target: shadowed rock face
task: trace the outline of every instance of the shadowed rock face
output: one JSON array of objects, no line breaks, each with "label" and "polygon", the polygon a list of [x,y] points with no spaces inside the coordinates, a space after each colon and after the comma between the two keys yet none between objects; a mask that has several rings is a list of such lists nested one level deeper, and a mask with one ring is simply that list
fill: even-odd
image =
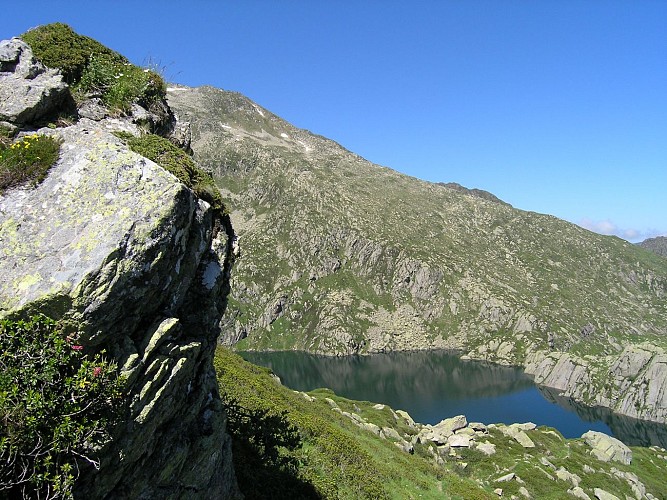
[{"label": "shadowed rock face", "polygon": [[16,37],[12,39],[0,41],[0,120],[22,124],[32,123],[47,117],[73,104],[68,88],[58,71],[47,68],[33,57],[32,51],[26,43]]},{"label": "shadowed rock face", "polygon": [[[171,87],[167,99],[177,115],[191,124],[191,145],[196,159],[215,173],[234,209],[231,216],[239,238],[240,257],[235,267],[229,313],[223,322],[223,340],[242,349],[296,349],[332,355],[441,348],[462,350],[471,358],[527,366],[542,384],[559,387],[584,404],[607,406],[635,417],[665,421],[667,404],[659,354],[667,349],[667,262],[617,238],[600,236],[550,216],[518,210],[482,192],[420,181],[366,161],[332,141],[295,127],[241,95],[208,87],[197,88]],[[655,368],[636,374],[651,382],[647,393],[617,366],[627,346],[649,351]]]},{"label": "shadowed rock face", "polygon": [[219,324],[229,292],[230,238],[227,221],[217,219],[207,203],[196,198],[192,192],[159,166],[129,150],[104,128],[109,123],[84,120],[74,126],[50,132],[63,138],[61,157],[44,182],[35,189],[15,189],[0,198],[0,315],[21,315],[37,310],[78,323],[83,329],[82,344],[91,349],[105,349],[118,364],[127,380],[125,418],[101,456],[100,472],[85,471],[76,487],[81,498],[233,498],[237,492],[231,460],[231,448],[212,364]]}]

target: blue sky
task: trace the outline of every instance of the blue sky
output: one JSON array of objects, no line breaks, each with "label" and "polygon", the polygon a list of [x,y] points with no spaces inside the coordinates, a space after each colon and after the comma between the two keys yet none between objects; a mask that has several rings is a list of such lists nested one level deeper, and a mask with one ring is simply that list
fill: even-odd
[{"label": "blue sky", "polygon": [[138,64],[158,63],[169,80],[193,86],[206,84],[241,92],[295,125],[333,139],[371,161],[426,180],[458,183],[490,191],[518,208],[551,214],[606,234],[616,234],[632,241],[667,233],[667,1],[531,1],[440,1],[266,0],[178,1],[32,0],[29,5],[16,1],[3,6],[0,38],[7,38],[43,23],[61,21],[119,51]]}]

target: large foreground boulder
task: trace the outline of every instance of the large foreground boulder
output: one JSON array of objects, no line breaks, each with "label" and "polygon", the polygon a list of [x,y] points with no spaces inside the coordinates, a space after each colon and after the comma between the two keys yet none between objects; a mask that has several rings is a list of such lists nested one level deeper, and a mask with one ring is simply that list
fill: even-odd
[{"label": "large foreground boulder", "polygon": [[232,498],[238,495],[231,460],[231,447],[212,362],[221,317],[228,293],[230,242],[226,221],[163,168],[130,150],[120,140],[105,130],[103,123],[86,122],[53,132],[63,139],[60,158],[43,183],[34,189],[16,189],[0,197],[0,316],[29,314],[38,311],[79,324],[83,332],[80,343],[89,349],[106,349],[128,380],[124,422],[114,431],[114,439],[102,453],[99,471],[85,470],[74,493],[83,498]]}]

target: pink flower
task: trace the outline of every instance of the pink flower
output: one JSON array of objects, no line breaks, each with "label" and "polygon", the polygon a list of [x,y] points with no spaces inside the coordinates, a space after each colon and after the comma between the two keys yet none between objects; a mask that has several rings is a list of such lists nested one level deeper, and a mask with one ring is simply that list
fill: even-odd
[{"label": "pink flower", "polygon": [[79,351],[83,349],[83,346],[79,345],[73,345],[70,347],[74,350]]},{"label": "pink flower", "polygon": [[95,367],[93,371],[93,377],[95,377],[99,376],[102,371],[102,368],[100,367]]}]

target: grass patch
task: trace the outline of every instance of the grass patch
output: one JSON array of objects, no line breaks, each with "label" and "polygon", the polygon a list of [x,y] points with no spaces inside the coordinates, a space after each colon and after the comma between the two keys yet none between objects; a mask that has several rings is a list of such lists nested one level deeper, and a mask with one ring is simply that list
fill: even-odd
[{"label": "grass patch", "polygon": [[116,135],[127,143],[131,150],[155,162],[177,177],[180,181],[193,190],[196,196],[208,202],[214,210],[220,213],[225,213],[225,207],[220,193],[211,176],[199,168],[190,156],[165,138],[152,134],[146,134],[136,137],[127,133],[117,133]]},{"label": "grass patch", "polygon": [[18,129],[9,127],[4,125],[0,124],[0,150],[10,146],[16,134]]},{"label": "grass patch", "polygon": [[32,134],[6,146],[4,141],[0,142],[0,194],[11,188],[27,184],[37,185],[45,179],[48,171],[55,163],[59,157],[61,141],[54,137],[36,134]]},{"label": "grass patch", "polygon": [[145,107],[149,108],[164,97],[166,90],[165,82],[160,75],[149,69],[139,67],[127,62],[120,62],[112,58],[103,55],[93,57],[84,70],[77,87],[78,91],[90,96],[99,96],[110,109],[126,112],[130,111],[131,105],[135,102]]}]

